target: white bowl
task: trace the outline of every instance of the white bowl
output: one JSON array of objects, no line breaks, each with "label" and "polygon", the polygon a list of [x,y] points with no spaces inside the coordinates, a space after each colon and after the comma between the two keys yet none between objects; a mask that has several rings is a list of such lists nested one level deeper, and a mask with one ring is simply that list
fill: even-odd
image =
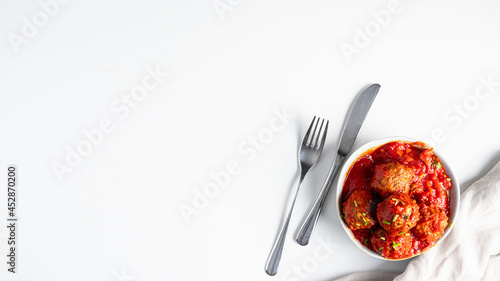
[{"label": "white bowl", "polygon": [[[336,191],[336,201],[340,222],[345,231],[352,241],[364,252],[373,257],[380,259],[391,261],[399,261],[415,257],[425,252],[424,251],[414,256],[397,260],[385,258],[364,246],[356,239],[345,221],[339,215],[343,213],[342,209],[341,198],[344,182],[351,167],[358,159],[362,155],[369,150],[375,149],[389,142],[398,141],[413,142],[418,140],[405,137],[391,137],[372,141],[362,146],[351,154],[345,161],[341,170],[340,171]],[[457,219],[460,199],[460,189],[458,181],[454,173],[446,159],[441,156],[435,148],[433,152],[441,161],[446,171],[446,174],[451,178],[452,186],[450,193],[450,208],[448,224],[443,234],[436,242],[433,247],[426,250],[434,248],[448,235]]]}]

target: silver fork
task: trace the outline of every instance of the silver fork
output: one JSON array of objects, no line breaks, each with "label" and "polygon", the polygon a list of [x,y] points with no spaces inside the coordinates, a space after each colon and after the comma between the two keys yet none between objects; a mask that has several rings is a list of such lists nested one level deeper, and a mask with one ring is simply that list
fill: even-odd
[{"label": "silver fork", "polygon": [[326,138],[329,121],[327,121],[323,130],[324,118],[321,122],[319,130],[317,129],[320,122],[319,117],[316,122],[316,116],[314,116],[301,145],[299,153],[300,174],[300,178],[294,198],[286,219],[280,230],[279,234],[276,239],[267,260],[265,269],[267,274],[273,276],[277,273],[279,266],[284,246],[285,239],[293,208],[295,203],[300,186],[306,174],[317,162],[321,154]]}]

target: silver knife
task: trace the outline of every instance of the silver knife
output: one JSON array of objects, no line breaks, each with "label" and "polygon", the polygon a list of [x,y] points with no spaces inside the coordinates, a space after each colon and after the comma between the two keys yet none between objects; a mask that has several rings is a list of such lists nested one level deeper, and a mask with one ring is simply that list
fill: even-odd
[{"label": "silver knife", "polygon": [[326,197],[333,183],[335,177],[339,169],[342,165],[354,142],[370,108],[381,86],[378,84],[372,84],[356,97],[350,110],[340,137],[340,141],[338,147],[337,154],[333,160],[332,164],[324,184],[314,204],[308,213],[299,231],[296,239],[299,244],[304,246],[308,244],[317,222]]}]

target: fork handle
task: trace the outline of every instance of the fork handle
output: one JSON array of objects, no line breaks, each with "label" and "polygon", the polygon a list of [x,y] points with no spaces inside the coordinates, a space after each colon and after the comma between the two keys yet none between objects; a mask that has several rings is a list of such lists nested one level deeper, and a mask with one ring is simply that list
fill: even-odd
[{"label": "fork handle", "polygon": [[283,249],[289,223],[291,215],[291,209],[287,218],[281,229],[279,234],[272,248],[267,261],[265,269],[268,275],[273,276],[277,274],[279,266],[281,259]]},{"label": "fork handle", "polygon": [[302,172],[299,181],[295,195],[291,205],[286,219],[284,223],[281,228],[272,248],[265,266],[265,270],[268,275],[273,276],[277,274],[281,258],[285,240],[291,216],[298,193],[301,184],[306,173]]},{"label": "fork handle", "polygon": [[328,193],[333,183],[335,177],[340,167],[343,163],[346,157],[338,154],[333,161],[332,165],[325,182],[314,204],[308,213],[303,223],[300,228],[296,238],[296,240],[300,245],[305,246],[308,244],[316,225],[320,215],[322,207],[324,203]]}]

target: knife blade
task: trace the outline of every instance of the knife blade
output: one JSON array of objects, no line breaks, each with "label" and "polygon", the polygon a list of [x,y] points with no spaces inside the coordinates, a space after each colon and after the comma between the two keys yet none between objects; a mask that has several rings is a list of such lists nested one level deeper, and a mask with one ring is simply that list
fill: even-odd
[{"label": "knife blade", "polygon": [[354,142],[371,106],[377,95],[381,86],[378,84],[372,84],[358,95],[355,99],[349,112],[344,126],[341,133],[340,140],[337,151],[324,184],[314,203],[301,226],[297,235],[296,240],[299,244],[304,246],[308,244],[320,215],[322,207],[336,175],[338,171],[352,147]]}]

